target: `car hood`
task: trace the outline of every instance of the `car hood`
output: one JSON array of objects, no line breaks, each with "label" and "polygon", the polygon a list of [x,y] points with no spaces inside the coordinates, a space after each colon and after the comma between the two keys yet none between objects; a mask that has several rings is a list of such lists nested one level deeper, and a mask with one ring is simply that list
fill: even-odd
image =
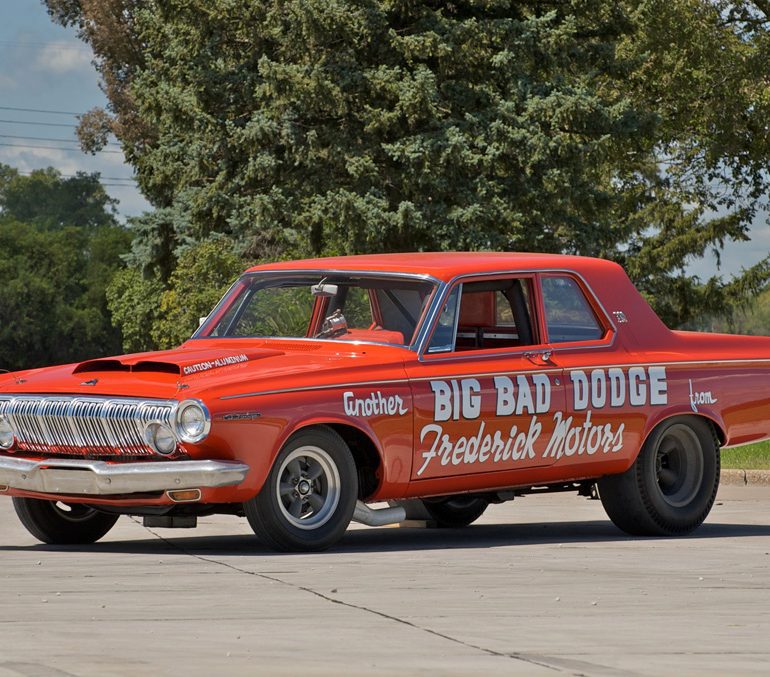
[{"label": "car hood", "polygon": [[331,385],[343,378],[340,372],[350,372],[350,378],[358,378],[391,364],[403,362],[409,351],[400,347],[325,341],[243,341],[215,339],[194,339],[173,350],[139,353],[89,360],[83,362],[7,374],[0,382],[0,393],[41,393],[182,399],[197,396],[219,396],[321,385]]}]

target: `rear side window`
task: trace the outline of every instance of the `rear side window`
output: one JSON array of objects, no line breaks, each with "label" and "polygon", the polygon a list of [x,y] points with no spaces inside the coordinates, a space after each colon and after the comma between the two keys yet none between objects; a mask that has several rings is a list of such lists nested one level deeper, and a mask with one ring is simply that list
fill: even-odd
[{"label": "rear side window", "polygon": [[604,334],[604,330],[579,285],[573,278],[566,276],[549,276],[541,278],[544,309],[549,342],[558,343],[601,339]]}]

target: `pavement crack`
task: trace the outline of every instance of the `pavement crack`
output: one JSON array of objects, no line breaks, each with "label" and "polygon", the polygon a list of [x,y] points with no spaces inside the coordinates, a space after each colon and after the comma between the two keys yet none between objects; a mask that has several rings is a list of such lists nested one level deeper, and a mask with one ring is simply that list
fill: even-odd
[{"label": "pavement crack", "polygon": [[24,662],[18,661],[4,661],[0,663],[0,668],[17,674],[24,677],[76,677],[71,673],[39,663]]},{"label": "pavement crack", "polygon": [[293,583],[273,575],[252,571],[212,558],[203,556],[184,548],[150,528],[143,525],[141,521],[131,516],[131,519],[169,547],[196,559],[200,561],[226,568],[247,575],[277,583],[315,596],[323,600],[333,604],[371,614],[392,622],[406,626],[467,648],[482,652],[490,656],[510,659],[551,670],[555,672],[569,672],[576,677],[587,677],[587,673],[570,671],[531,656],[514,653],[502,652],[475,644],[463,640],[418,624],[403,618],[363,605],[356,604],[335,598],[309,587]]}]

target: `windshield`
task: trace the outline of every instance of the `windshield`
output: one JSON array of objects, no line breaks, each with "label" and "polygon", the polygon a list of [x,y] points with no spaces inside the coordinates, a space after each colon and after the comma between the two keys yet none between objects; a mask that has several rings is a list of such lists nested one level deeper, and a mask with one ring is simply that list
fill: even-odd
[{"label": "windshield", "polygon": [[221,337],[243,338],[248,337],[308,338],[359,341],[400,345],[411,345],[422,316],[436,287],[435,283],[420,279],[394,276],[382,277],[357,273],[331,274],[318,273],[266,274],[246,274],[235,284],[192,338]]}]

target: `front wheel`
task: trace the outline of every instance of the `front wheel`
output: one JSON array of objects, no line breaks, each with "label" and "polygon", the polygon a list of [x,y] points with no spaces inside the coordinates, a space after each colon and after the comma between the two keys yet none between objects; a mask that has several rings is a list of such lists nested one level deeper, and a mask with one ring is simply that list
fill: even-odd
[{"label": "front wheel", "polygon": [[118,515],[103,513],[87,506],[31,498],[13,497],[14,508],[23,526],[36,538],[45,543],[54,545],[73,544],[86,544],[95,542],[105,535],[116,523]]},{"label": "front wheel", "polygon": [[423,499],[423,505],[431,517],[439,528],[458,528],[468,526],[479,518],[490,504],[486,499],[472,496],[458,495],[431,499]]},{"label": "front wheel", "polygon": [[698,418],[682,416],[667,420],[654,430],[644,444],[633,466],[624,473],[601,478],[598,482],[599,496],[610,519],[622,530],[633,535],[646,535],[669,536],[686,534],[698,527],[706,518],[714,502],[719,484],[720,468],[719,448],[709,424]]},{"label": "front wheel", "polygon": [[278,456],[260,493],[244,505],[246,516],[256,535],[268,546],[280,551],[317,551],[327,549],[342,537],[351,520],[358,495],[357,472],[350,450],[342,438],[330,428],[318,427],[297,433],[287,443]]}]

